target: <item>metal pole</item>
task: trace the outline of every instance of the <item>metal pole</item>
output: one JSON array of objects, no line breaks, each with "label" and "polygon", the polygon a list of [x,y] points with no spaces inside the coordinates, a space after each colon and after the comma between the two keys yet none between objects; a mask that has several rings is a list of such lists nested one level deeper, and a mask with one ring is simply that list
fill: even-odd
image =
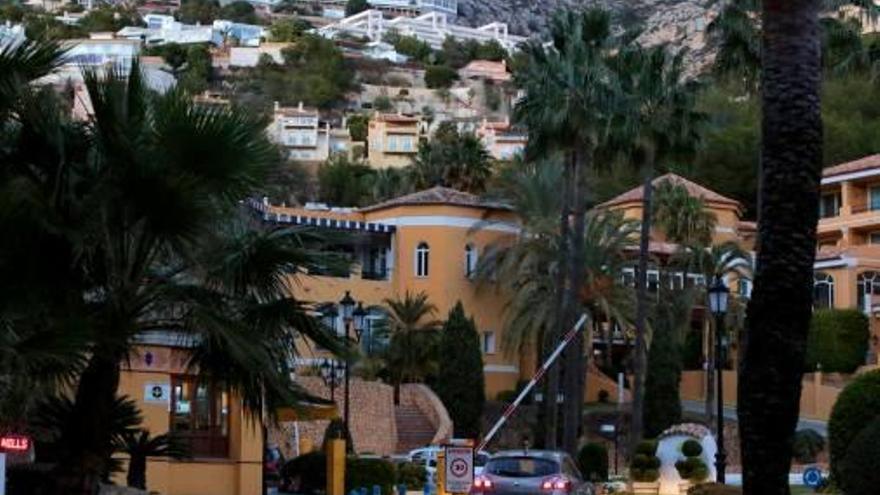
[{"label": "metal pole", "polygon": [[716,322],[715,335],[716,344],[715,363],[717,384],[716,389],[717,411],[717,439],[716,470],[717,482],[725,485],[726,456],[724,440],[723,379],[723,369],[722,364],[723,358],[722,351],[723,315],[715,315]]},{"label": "metal pole", "polygon": [[[353,449],[352,442],[352,438],[349,425],[350,413],[350,366],[348,356],[345,360],[344,377],[344,392],[345,396],[344,411],[345,438],[349,449]],[[348,339],[351,322],[350,318],[345,320],[345,337]]]}]

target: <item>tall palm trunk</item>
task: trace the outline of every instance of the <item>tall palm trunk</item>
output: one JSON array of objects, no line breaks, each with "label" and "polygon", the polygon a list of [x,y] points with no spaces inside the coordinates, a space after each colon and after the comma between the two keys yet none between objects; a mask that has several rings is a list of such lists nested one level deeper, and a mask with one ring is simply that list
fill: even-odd
[{"label": "tall palm trunk", "polygon": [[638,271],[636,279],[637,287],[636,338],[633,363],[633,386],[632,413],[630,437],[631,453],[634,450],[636,443],[640,441],[643,434],[644,422],[644,385],[647,362],[647,344],[646,340],[648,303],[647,298],[647,273],[649,253],[652,212],[653,184],[653,164],[644,167],[644,184],[643,188],[642,217],[638,266]]},{"label": "tall palm trunk", "polygon": [[63,440],[69,450],[58,465],[56,476],[56,485],[61,493],[76,495],[92,495],[96,492],[99,482],[106,473],[113,450],[108,426],[111,422],[111,417],[119,381],[119,359],[108,358],[106,354],[98,352],[92,358],[80,378],[76,393],[74,408],[72,412],[76,427],[65,430],[65,434],[70,437]]},{"label": "tall palm trunk", "polygon": [[739,415],[743,470],[744,494],[789,495],[788,477],[791,461],[793,437],[798,418],[800,393],[807,332],[811,315],[811,298],[822,152],[822,129],[820,99],[821,74],[819,28],[819,0],[763,0],[762,145],[759,247],[753,296],[748,307],[747,331],[739,383]]},{"label": "tall palm trunk", "polygon": [[[557,328],[549,328],[545,334],[544,351],[545,360],[558,344],[559,338],[564,332],[565,320],[564,316],[566,311],[568,294],[565,289],[567,272],[566,267],[569,254],[571,229],[570,224],[573,173],[571,160],[566,160],[563,175],[562,208],[560,214],[559,256],[556,277],[556,296],[555,307],[557,318]],[[552,450],[556,448],[558,436],[558,407],[557,398],[559,394],[560,367],[557,363],[548,370],[545,388],[544,415],[544,448]]]},{"label": "tall palm trunk", "polygon": [[[571,238],[571,251],[568,262],[568,293],[564,331],[567,331],[576,322],[580,305],[581,290],[584,284],[584,242],[586,203],[588,180],[587,168],[590,162],[591,152],[590,146],[586,145],[583,150],[576,149],[572,154],[573,189],[574,187],[572,221],[574,225]],[[585,371],[584,344],[584,332],[580,331],[566,350],[565,369],[565,394],[563,432],[563,449],[572,455],[576,455],[582,420],[584,380]]]}]

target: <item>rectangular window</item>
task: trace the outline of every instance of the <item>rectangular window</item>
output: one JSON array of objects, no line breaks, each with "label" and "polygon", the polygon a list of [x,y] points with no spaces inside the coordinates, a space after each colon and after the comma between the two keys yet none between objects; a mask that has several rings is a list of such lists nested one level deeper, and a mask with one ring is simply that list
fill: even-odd
[{"label": "rectangular window", "polygon": [[172,376],[172,396],[170,430],[181,437],[187,444],[191,453],[195,457],[226,458],[229,453],[229,394],[221,384],[200,381],[191,376]]},{"label": "rectangular window", "polygon": [[822,194],[820,202],[820,218],[827,218],[839,216],[840,201],[840,197],[839,193],[832,193],[828,194]]},{"label": "rectangular window", "polygon": [[880,210],[880,187],[876,186],[870,188],[869,193],[869,210],[873,211]]},{"label": "rectangular window", "polygon": [[487,331],[482,333],[482,350],[484,354],[494,354],[496,349],[495,342],[495,333],[491,331]]},{"label": "rectangular window", "polygon": [[880,232],[873,232],[869,234],[869,243],[872,245],[880,245]]},{"label": "rectangular window", "polygon": [[403,139],[402,137],[403,145],[403,150],[408,152],[413,150],[413,142],[411,137],[404,137]]},{"label": "rectangular window", "polygon": [[397,151],[397,138],[392,136],[388,138],[388,151],[392,152]]}]

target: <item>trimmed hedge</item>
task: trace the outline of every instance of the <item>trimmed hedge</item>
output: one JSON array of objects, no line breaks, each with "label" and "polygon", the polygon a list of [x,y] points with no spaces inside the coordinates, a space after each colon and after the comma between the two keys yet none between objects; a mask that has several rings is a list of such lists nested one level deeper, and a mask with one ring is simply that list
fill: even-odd
[{"label": "trimmed hedge", "polygon": [[876,495],[880,486],[880,472],[877,468],[877,463],[880,458],[880,417],[877,417],[857,435],[848,449],[843,465],[839,467],[840,475],[837,481],[839,485],[847,495]]},{"label": "trimmed hedge", "polygon": [[824,309],[814,312],[811,322],[808,338],[805,368],[806,372],[815,371],[820,363],[822,371],[831,372],[852,373],[860,366],[864,364],[868,349],[869,331],[869,322],[867,316],[855,309]]},{"label": "trimmed hedge", "polygon": [[688,491],[688,495],[742,495],[742,488],[726,485],[722,485],[714,483],[704,483],[706,484],[701,484],[691,487]]},{"label": "trimmed hedge", "polygon": [[876,370],[858,377],[841,392],[832,410],[828,426],[831,467],[833,479],[840,480],[841,468],[847,455],[847,449],[862,429],[880,415],[880,370]]},{"label": "trimmed hedge", "polygon": [[309,494],[326,491],[326,457],[324,452],[316,451],[296,457],[285,463],[281,471],[282,479],[287,483],[292,482],[297,486],[296,493]]},{"label": "trimmed hedge", "polygon": [[405,462],[397,465],[397,476],[396,483],[406,485],[408,490],[419,491],[423,489],[427,479],[427,472],[423,463]]},{"label": "trimmed hedge", "polygon": [[640,482],[653,482],[658,480],[660,475],[659,470],[662,461],[656,456],[657,442],[652,440],[644,440],[637,445],[635,454],[631,463],[630,470],[633,480]]},{"label": "trimmed hedge", "polygon": [[585,479],[595,482],[608,480],[609,469],[608,452],[603,443],[592,442],[584,445],[578,453],[577,460],[579,468]]},{"label": "trimmed hedge", "polygon": [[393,495],[396,476],[394,465],[386,460],[380,459],[375,459],[353,458],[349,457],[346,462],[346,492],[348,493],[359,488],[366,488],[371,492],[373,486],[380,486],[382,495]]},{"label": "trimmed hedge", "polygon": [[692,439],[688,439],[683,443],[681,448],[682,454],[686,457],[696,457],[701,455],[703,451],[702,445],[697,441]]},{"label": "trimmed hedge", "polygon": [[802,464],[816,463],[817,454],[825,449],[826,443],[825,438],[817,432],[809,429],[800,430],[795,433],[793,448],[794,458]]}]

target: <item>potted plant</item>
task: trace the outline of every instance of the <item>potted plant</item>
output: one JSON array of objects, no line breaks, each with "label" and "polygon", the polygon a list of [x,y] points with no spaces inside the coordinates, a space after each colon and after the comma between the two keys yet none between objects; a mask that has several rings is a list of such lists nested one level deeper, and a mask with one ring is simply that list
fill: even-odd
[{"label": "potted plant", "polygon": [[660,486],[659,481],[661,460],[656,456],[657,442],[652,440],[646,440],[639,443],[630,466],[630,473],[632,480],[632,491],[634,495],[658,495]]},{"label": "potted plant", "polygon": [[681,451],[685,458],[676,462],[675,466],[682,480],[679,484],[679,495],[686,495],[691,487],[706,480],[709,474],[708,467],[702,459],[703,448],[699,442],[690,438],[682,444]]}]

